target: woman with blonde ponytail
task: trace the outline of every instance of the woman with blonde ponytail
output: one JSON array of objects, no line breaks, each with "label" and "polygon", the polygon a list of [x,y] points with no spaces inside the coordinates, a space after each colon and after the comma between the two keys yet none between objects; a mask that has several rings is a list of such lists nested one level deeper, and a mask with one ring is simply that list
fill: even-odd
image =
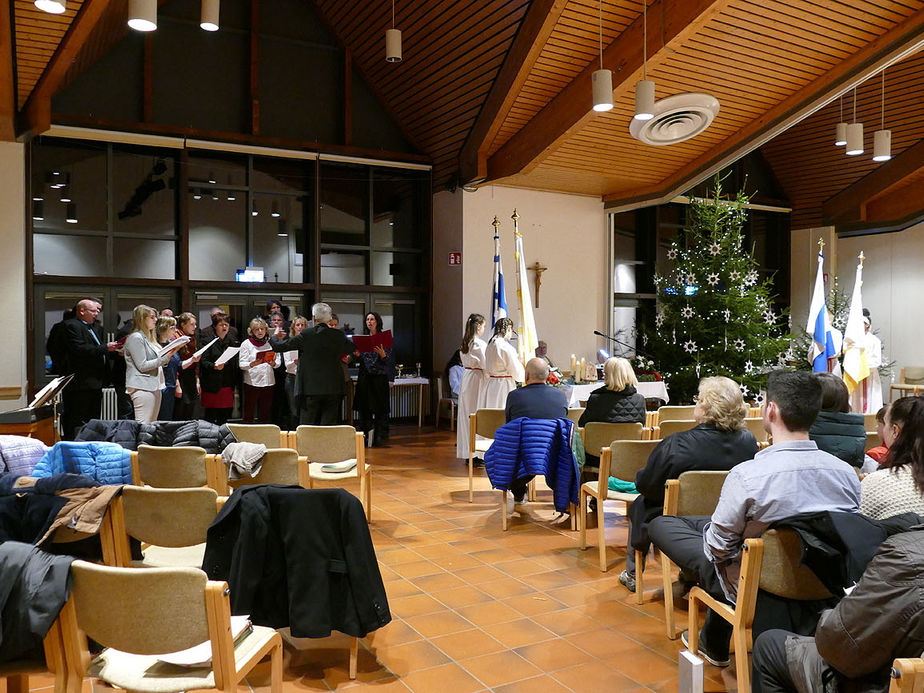
[{"label": "woman with blonde ponytail", "polygon": [[471,314],[466,321],[465,331],[460,349],[460,356],[462,364],[465,369],[459,389],[458,399],[457,438],[457,458],[467,459],[469,455],[469,416],[476,411],[484,380],[485,341],[481,338],[485,329],[485,317],[479,314]]}]

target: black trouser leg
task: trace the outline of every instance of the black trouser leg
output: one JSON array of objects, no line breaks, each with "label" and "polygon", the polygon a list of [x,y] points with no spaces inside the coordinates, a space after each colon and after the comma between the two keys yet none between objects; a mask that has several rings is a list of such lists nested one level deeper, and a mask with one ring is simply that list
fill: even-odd
[{"label": "black trouser leg", "polygon": [[787,663],[785,646],[787,638],[795,635],[787,631],[781,630],[769,630],[760,635],[755,641],[753,647],[752,672],[752,692],[757,693],[775,693],[796,691]]}]

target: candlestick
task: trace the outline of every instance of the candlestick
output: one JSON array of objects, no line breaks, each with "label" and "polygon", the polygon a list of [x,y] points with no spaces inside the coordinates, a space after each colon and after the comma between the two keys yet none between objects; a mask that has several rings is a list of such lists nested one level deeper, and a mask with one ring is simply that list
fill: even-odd
[{"label": "candlestick", "polygon": [[576,379],[576,361],[575,354],[573,354],[572,353],[570,362],[571,366],[571,374],[572,378]]}]

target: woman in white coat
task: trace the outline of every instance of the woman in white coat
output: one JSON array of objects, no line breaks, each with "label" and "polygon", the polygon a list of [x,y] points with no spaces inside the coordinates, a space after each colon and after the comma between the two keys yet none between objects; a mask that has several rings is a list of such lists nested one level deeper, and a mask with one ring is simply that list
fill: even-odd
[{"label": "woman in white coat", "polygon": [[467,320],[460,351],[460,357],[464,370],[458,394],[457,434],[456,457],[462,459],[467,459],[469,455],[469,416],[476,411],[485,379],[484,368],[486,343],[481,338],[485,329],[485,317],[479,314],[471,314]]},{"label": "woman in white coat", "polygon": [[867,314],[864,318],[865,333],[862,345],[866,351],[867,364],[870,372],[868,377],[861,381],[851,394],[850,399],[851,412],[876,414],[883,405],[883,396],[879,368],[882,364],[882,344],[880,339],[870,331],[871,319]]},{"label": "woman in white coat", "polygon": [[[149,423],[155,420],[159,410],[164,380],[162,367],[168,363],[175,350],[170,350],[162,355],[158,354],[160,347],[155,338],[155,326],[158,312],[146,305],[137,305],[133,312],[133,331],[127,338],[124,345],[124,353],[126,364],[126,391],[132,400],[136,422]],[[176,348],[183,346],[179,343]]]},{"label": "woman in white coat", "polygon": [[485,350],[485,380],[478,408],[492,408],[505,409],[507,394],[516,388],[516,383],[526,381],[523,365],[519,360],[517,352],[507,341],[513,336],[513,322],[508,318],[503,318],[495,323],[493,335]]}]

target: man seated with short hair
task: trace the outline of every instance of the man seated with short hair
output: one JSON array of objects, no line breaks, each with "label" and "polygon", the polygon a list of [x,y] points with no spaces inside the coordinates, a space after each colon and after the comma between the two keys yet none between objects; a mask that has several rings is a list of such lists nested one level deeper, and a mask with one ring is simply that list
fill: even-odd
[{"label": "man seated with short hair", "polygon": [[[739,463],[728,474],[712,517],[659,517],[652,521],[649,532],[652,542],[686,572],[695,575],[702,588],[714,597],[735,604],[744,538],[758,537],[774,522],[803,513],[833,511],[857,513],[861,489],[855,469],[835,456],[819,450],[807,434],[820,409],[822,395],[821,386],[814,374],[802,371],[790,372],[775,371],[768,375],[767,398],[763,413],[764,427],[772,435],[773,445],[757,453],[754,459]],[[732,625],[709,610],[700,636],[699,655],[716,666],[727,666]]]},{"label": "man seated with short hair", "polygon": [[[525,366],[526,382],[524,386],[508,393],[506,401],[505,416],[507,422],[523,417],[538,419],[557,419],[567,416],[568,398],[564,391],[546,384],[550,368],[547,360],[537,357],[530,360]],[[524,503],[527,483],[533,478],[529,476],[516,480],[510,489],[514,495],[515,505]]]}]

